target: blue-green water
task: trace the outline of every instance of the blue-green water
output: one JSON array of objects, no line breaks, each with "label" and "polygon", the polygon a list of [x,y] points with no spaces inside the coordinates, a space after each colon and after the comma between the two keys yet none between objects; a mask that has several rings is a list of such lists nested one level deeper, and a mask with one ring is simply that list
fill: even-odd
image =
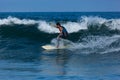
[{"label": "blue-green water", "polygon": [[[65,12],[59,13],[55,12],[54,14],[53,12],[47,13],[49,12],[36,13],[32,12],[34,13],[0,13],[0,80],[120,80],[120,25],[120,13],[118,12],[86,12],[88,13],[82,12],[76,12],[78,13],[71,12],[63,13]],[[55,23],[56,22],[60,22],[67,29],[69,33],[69,37],[67,41],[68,41],[72,44],[70,48],[58,50],[49,50],[49,51],[42,49],[42,45],[50,44],[55,43],[55,39],[57,36],[59,31],[54,27]]]}]

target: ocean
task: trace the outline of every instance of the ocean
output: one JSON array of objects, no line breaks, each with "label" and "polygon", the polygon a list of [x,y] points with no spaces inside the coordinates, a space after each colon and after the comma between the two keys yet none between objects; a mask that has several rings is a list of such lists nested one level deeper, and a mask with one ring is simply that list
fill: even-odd
[{"label": "ocean", "polygon": [[[0,80],[120,80],[120,12],[1,12],[0,15]],[[55,28],[55,24],[56,22],[60,22],[62,26],[64,26],[67,30],[69,34],[69,38],[66,40],[71,43],[71,47],[63,49],[51,50],[44,50],[41,46],[49,44],[56,44],[55,40],[56,40],[57,35],[59,34],[59,29]],[[62,41],[61,44],[63,43]]]}]

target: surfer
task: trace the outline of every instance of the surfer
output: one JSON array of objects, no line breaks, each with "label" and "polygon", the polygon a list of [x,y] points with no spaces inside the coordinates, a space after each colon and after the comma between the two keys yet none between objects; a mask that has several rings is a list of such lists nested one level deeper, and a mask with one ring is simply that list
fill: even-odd
[{"label": "surfer", "polygon": [[56,28],[58,28],[60,32],[58,36],[57,37],[58,41],[57,48],[59,47],[59,42],[60,38],[67,39],[68,37],[68,33],[65,27],[61,26],[61,24],[60,23],[56,23]]}]

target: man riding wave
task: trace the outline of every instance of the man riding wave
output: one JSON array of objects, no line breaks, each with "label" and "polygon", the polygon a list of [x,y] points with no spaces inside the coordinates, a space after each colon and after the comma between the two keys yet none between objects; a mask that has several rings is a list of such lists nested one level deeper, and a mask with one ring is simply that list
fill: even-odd
[{"label": "man riding wave", "polygon": [[60,32],[57,38],[58,40],[57,49],[59,46],[59,40],[60,38],[67,39],[68,37],[68,33],[65,27],[61,26],[61,24],[60,23],[56,23],[56,25],[57,27],[55,28],[58,28]]}]

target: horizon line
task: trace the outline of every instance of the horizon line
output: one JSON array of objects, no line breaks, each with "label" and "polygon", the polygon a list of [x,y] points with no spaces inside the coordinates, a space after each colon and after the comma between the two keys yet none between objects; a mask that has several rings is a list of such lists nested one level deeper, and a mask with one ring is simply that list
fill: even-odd
[{"label": "horizon line", "polygon": [[0,13],[3,13],[1,12],[6,13],[4,12],[9,13],[13,13],[22,12],[20,13],[28,12],[32,12],[30,13],[34,12],[39,13],[40,12],[44,12],[42,13],[47,12],[64,12],[62,13],[67,12],[120,12],[120,11],[1,11]]}]

